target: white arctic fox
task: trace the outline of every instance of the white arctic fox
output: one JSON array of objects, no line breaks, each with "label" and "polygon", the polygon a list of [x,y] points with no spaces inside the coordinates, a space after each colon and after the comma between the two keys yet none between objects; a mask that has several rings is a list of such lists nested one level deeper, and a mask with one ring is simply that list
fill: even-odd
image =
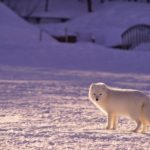
[{"label": "white arctic fox", "polygon": [[106,129],[111,129],[115,130],[116,129],[117,121],[118,116],[123,115],[123,116],[127,116],[131,118],[137,123],[137,126],[134,131],[133,129],[134,132],[138,132],[141,127],[142,131],[142,132],[146,132],[150,123],[150,98],[140,91],[136,90],[128,89],[121,89],[110,87],[103,83],[92,83],[89,89],[89,97],[92,102],[101,110],[107,115],[108,119],[108,121]]}]

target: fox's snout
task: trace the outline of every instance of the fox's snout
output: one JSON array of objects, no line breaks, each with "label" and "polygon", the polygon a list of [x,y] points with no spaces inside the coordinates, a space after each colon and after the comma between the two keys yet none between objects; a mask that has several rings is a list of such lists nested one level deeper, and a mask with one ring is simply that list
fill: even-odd
[{"label": "fox's snout", "polygon": [[97,101],[100,99],[96,98],[96,102]]}]

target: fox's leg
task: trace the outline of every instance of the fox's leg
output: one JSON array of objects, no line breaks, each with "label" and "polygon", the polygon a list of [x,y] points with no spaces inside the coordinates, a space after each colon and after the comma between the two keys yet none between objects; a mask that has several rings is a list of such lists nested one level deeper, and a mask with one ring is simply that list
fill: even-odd
[{"label": "fox's leg", "polygon": [[112,118],[112,130],[116,130],[117,126],[118,120],[117,116],[114,114]]},{"label": "fox's leg", "polygon": [[142,127],[142,131],[140,132],[145,133],[146,133],[148,129],[148,125],[145,119],[143,117],[142,122],[143,126]]},{"label": "fox's leg", "polygon": [[106,129],[111,129],[111,125],[112,117],[110,113],[108,113],[107,120],[107,124]]},{"label": "fox's leg", "polygon": [[148,125],[144,123],[143,124],[142,131],[140,132],[145,133],[146,133],[148,129]]},{"label": "fox's leg", "polygon": [[107,120],[107,124],[106,129],[111,129],[114,124],[114,121],[117,119],[115,119],[113,114],[112,113],[108,113]]},{"label": "fox's leg", "polygon": [[142,104],[141,108],[141,112],[138,118],[139,119],[133,119],[136,121],[137,125],[137,127],[135,128],[136,129],[132,131],[137,132],[138,132],[141,127],[141,132],[144,133],[148,130],[147,122],[146,121],[143,113],[144,109],[144,104]]},{"label": "fox's leg", "polygon": [[140,132],[145,133],[146,133],[148,129],[148,123],[145,117],[144,112],[145,112],[144,107],[145,107],[144,102],[141,108],[142,108],[142,112],[141,110],[142,114],[141,112],[141,118],[143,126],[142,127],[142,131]]}]

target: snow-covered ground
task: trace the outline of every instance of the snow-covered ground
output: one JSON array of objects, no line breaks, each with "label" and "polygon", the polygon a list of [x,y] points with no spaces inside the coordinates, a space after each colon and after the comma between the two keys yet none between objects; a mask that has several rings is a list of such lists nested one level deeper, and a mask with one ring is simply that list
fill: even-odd
[{"label": "snow-covered ground", "polygon": [[[150,61],[150,54],[148,50],[149,44],[146,45],[147,51],[139,51],[124,51],[114,50],[97,44],[82,42],[75,44],[61,44],[56,42],[49,36],[45,34],[43,40],[39,42],[39,28],[29,24],[22,20],[14,13],[0,3],[0,79],[0,150],[68,150],[98,150],[127,150],[149,150],[150,140],[150,131],[146,134],[129,132],[135,127],[135,123],[127,118],[121,117],[119,121],[118,131],[108,131],[104,129],[106,121],[106,117],[88,100],[88,91],[89,85],[93,82],[104,82],[110,85],[125,88],[132,88],[141,90],[150,96],[150,71],[149,67]],[[141,4],[143,9],[139,6],[134,5],[135,10],[142,10],[145,16],[148,8],[145,4]],[[133,10],[132,5],[123,7]],[[49,27],[57,33],[56,29]],[[119,3],[120,7],[122,7],[122,3]],[[114,23],[110,21],[110,26]],[[129,19],[128,25],[132,20]],[[135,18],[139,20],[138,15]],[[76,26],[80,23],[77,21]],[[95,15],[91,14],[89,17]]]},{"label": "snow-covered ground", "polygon": [[105,150],[112,149],[147,150],[149,149],[150,131],[146,134],[144,134],[129,132],[135,127],[135,123],[128,119],[123,117],[119,121],[119,126],[117,131],[109,131],[105,130],[106,118],[88,99],[87,95],[89,84],[92,82],[102,81],[114,86],[133,88],[139,89],[144,91],[150,95],[149,89],[150,87],[150,76],[131,74],[122,74],[107,72],[79,71],[59,70],[55,70],[39,68],[16,68],[1,66],[0,87],[1,98],[0,103],[0,150],[28,150],[32,149],[41,150],[60,150],[65,149],[72,150],[91,150],[98,149]]}]

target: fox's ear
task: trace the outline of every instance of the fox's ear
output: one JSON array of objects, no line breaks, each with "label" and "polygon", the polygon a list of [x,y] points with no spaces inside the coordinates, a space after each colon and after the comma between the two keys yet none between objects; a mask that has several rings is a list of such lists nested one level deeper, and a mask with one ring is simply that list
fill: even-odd
[{"label": "fox's ear", "polygon": [[94,85],[94,83],[91,83],[89,87],[89,90],[90,88],[91,90]]},{"label": "fox's ear", "polygon": [[100,89],[106,89],[106,84],[104,83],[100,82],[96,84],[98,85],[102,88]]},{"label": "fox's ear", "polygon": [[102,87],[103,90],[107,89],[106,86],[107,85],[103,83],[102,86]]},{"label": "fox's ear", "polygon": [[95,84],[96,83],[91,83],[90,87],[94,86]]}]

